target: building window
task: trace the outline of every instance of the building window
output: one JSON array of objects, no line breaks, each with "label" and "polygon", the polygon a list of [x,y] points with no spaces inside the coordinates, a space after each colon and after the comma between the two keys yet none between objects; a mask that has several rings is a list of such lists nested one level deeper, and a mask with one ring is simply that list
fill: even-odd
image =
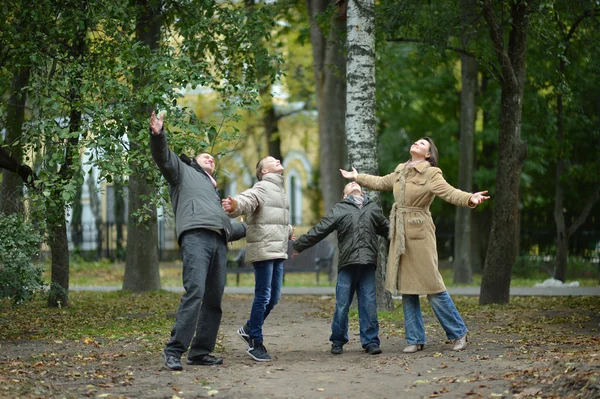
[{"label": "building window", "polygon": [[287,187],[288,197],[290,205],[290,217],[292,225],[302,225],[302,195],[301,180],[299,175],[295,170],[291,170],[287,177],[288,183]]}]

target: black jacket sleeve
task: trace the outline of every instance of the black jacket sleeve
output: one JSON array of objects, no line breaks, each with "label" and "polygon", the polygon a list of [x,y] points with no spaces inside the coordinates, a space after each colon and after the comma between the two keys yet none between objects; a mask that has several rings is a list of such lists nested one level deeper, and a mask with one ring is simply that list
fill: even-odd
[{"label": "black jacket sleeve", "polygon": [[326,237],[335,230],[337,224],[335,206],[326,216],[305,234],[294,241],[293,246],[294,250],[300,252],[313,246]]}]

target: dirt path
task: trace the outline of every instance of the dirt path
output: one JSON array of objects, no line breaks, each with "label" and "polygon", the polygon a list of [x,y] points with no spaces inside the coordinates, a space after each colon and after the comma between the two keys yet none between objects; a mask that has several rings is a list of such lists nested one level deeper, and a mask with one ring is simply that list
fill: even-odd
[{"label": "dirt path", "polygon": [[[254,362],[246,353],[244,345],[234,332],[248,316],[252,298],[248,296],[230,295],[225,297],[220,356],[225,357],[225,365],[216,367],[184,366],[183,372],[172,372],[163,368],[159,352],[146,350],[144,342],[124,342],[118,345],[96,348],[80,344],[60,345],[60,354],[53,343],[30,341],[2,345],[0,362],[14,365],[15,372],[0,376],[0,397],[22,397],[185,398],[215,397],[220,398],[511,398],[539,397],[548,398],[600,398],[600,339],[598,331],[598,313],[573,310],[564,314],[549,310],[543,314],[527,315],[527,310],[487,313],[472,312],[465,318],[470,330],[470,344],[464,352],[453,352],[439,325],[429,313],[425,318],[428,342],[424,351],[409,355],[401,352],[404,345],[402,326],[381,319],[383,354],[376,356],[365,354],[360,345],[357,323],[353,320],[350,328],[351,338],[342,355],[334,356],[329,353],[330,318],[334,303],[332,298],[304,297],[284,297],[265,324],[265,343],[274,361],[263,363]],[[45,360],[43,371],[36,369],[35,353],[55,354],[53,368]],[[552,323],[537,324],[542,317],[552,318]],[[69,360],[71,356],[82,357],[76,366]],[[524,319],[522,326],[514,326],[515,319]]]}]

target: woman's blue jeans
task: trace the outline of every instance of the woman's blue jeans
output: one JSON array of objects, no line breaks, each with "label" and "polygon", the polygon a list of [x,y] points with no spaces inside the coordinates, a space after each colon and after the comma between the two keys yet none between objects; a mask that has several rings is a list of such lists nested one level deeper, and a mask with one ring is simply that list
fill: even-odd
[{"label": "woman's blue jeans", "polygon": [[359,322],[360,338],[363,349],[371,343],[381,344],[378,336],[379,330],[376,297],[376,265],[349,265],[340,269],[338,274],[336,288],[336,306],[332,322],[332,332],[329,340],[334,344],[343,345],[349,341],[348,332],[348,311],[353,299],[355,290],[357,295]]},{"label": "woman's blue jeans", "polygon": [[275,259],[271,260],[253,262],[255,279],[255,292],[249,320],[247,322],[248,331],[250,338],[256,340],[257,343],[263,343],[262,328],[265,320],[275,306],[280,300],[283,277],[283,267],[284,259]]},{"label": "woman's blue jeans", "polygon": [[[455,340],[464,336],[467,332],[467,328],[449,294],[445,291],[441,293],[427,295],[428,299],[436,317],[445,331],[446,335],[449,340]],[[402,300],[405,323],[406,336],[408,344],[426,344],[425,329],[420,306],[419,295],[410,295],[402,294]]]}]

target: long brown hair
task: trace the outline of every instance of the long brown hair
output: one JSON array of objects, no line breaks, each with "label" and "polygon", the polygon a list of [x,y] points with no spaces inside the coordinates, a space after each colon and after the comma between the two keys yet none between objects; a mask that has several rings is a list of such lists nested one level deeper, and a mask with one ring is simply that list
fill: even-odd
[{"label": "long brown hair", "polygon": [[430,148],[429,150],[430,156],[426,159],[430,164],[432,166],[437,167],[438,165],[438,157],[439,155],[438,150],[432,138],[427,136],[422,138],[422,139],[426,141],[430,144]]}]

